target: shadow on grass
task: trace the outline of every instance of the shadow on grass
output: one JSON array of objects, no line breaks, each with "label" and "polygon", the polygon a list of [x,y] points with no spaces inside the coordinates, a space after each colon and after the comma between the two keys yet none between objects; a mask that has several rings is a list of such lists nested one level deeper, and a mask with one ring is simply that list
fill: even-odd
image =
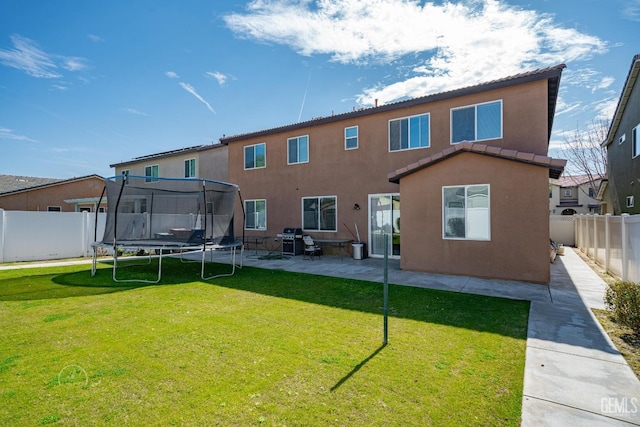
[{"label": "shadow on grass", "polygon": [[[458,327],[477,331],[494,333],[526,340],[530,302],[398,285],[389,285],[389,316]],[[353,279],[347,279],[249,267],[244,267],[232,277],[210,282],[215,285],[274,297],[290,299],[337,308],[383,315],[383,284]],[[375,351],[373,357],[380,351]]]},{"label": "shadow on grass", "polygon": [[364,366],[385,348],[387,344],[383,344],[374,351],[374,352],[357,365],[346,375],[341,379],[333,386],[329,389],[332,393],[336,390],[347,381]]},{"label": "shadow on grass", "polygon": [[[110,263],[100,264],[93,278],[90,273],[90,266],[85,265],[78,267],[78,271],[67,272],[60,268],[63,272],[47,273],[53,268],[47,267],[35,269],[18,269],[5,272],[2,276],[10,276],[0,280],[0,301],[18,301],[44,299],[53,299],[106,294],[159,285],[176,285],[200,280],[200,263],[190,262],[182,262],[170,259],[163,259],[162,280],[158,283],[126,282],[114,282],[112,275],[112,267]],[[137,279],[156,280],[158,269],[158,262],[156,257],[151,263],[137,261],[120,261],[117,276],[118,280],[128,280]],[[216,263],[207,263],[206,274],[222,274],[230,271],[230,266]]]},{"label": "shadow on grass", "polygon": [[[508,336],[520,339],[526,339],[529,308],[529,302],[404,286],[391,285],[389,289],[389,317],[404,318]],[[383,286],[379,283],[249,267],[236,270],[235,275],[202,282],[222,287],[336,308],[383,315]],[[154,286],[175,285],[202,281],[200,277],[201,264],[197,262],[184,263],[177,259],[163,259],[162,280],[157,284],[113,282],[111,265],[102,264],[93,278],[90,274],[90,266],[83,266],[75,270],[50,273],[45,268],[35,272],[24,271],[15,273],[12,278],[0,279],[0,301],[58,298],[104,294]],[[118,270],[118,277],[122,279],[157,277],[157,263],[127,267]],[[207,274],[220,274],[230,272],[230,265],[222,263],[207,263]],[[379,353],[378,349],[371,357]]]}]

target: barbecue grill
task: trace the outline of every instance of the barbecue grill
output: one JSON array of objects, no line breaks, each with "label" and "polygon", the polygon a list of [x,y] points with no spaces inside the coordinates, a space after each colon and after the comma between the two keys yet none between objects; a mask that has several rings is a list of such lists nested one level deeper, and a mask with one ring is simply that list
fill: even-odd
[{"label": "barbecue grill", "polygon": [[303,234],[301,228],[284,228],[282,234],[282,255],[298,255],[303,254],[304,249],[303,242]]}]

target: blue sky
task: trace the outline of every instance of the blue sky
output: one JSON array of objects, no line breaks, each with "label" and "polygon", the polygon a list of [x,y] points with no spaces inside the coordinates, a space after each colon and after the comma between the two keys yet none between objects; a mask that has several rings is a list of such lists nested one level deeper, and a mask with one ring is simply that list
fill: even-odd
[{"label": "blue sky", "polygon": [[375,99],[381,104],[462,87],[565,62],[551,148],[562,145],[566,134],[589,126],[594,120],[611,118],[634,54],[640,53],[640,0],[469,0],[463,1],[351,0],[159,1],[1,0],[0,5],[0,174],[63,178],[93,174],[112,176],[111,164],[149,154],[201,144],[217,143],[220,137],[264,129],[374,105]]}]

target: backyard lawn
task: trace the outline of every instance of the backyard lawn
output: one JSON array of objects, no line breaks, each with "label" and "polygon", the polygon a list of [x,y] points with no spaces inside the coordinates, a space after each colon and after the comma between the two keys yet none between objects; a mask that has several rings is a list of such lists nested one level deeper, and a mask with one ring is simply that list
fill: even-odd
[{"label": "backyard lawn", "polygon": [[[163,281],[158,285],[113,284],[109,266],[103,266],[92,279],[88,265],[0,271],[0,425],[76,425],[365,426],[399,425],[436,426],[520,425],[526,337],[529,302],[518,301],[390,285],[389,345],[382,347],[382,284],[244,267],[231,277],[199,281],[199,264],[182,264],[174,259],[163,260]],[[153,276],[155,266],[125,268],[124,275],[146,267]],[[227,265],[215,264],[207,268],[229,270]]]}]

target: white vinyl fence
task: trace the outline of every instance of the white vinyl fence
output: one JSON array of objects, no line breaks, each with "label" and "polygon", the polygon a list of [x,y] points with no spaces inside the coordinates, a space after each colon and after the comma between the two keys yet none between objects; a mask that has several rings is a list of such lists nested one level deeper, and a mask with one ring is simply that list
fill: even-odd
[{"label": "white vinyl fence", "polygon": [[567,246],[575,246],[575,216],[571,215],[550,215],[550,238],[555,242]]},{"label": "white vinyl fence", "polygon": [[576,245],[580,250],[606,269],[606,271],[620,278],[625,281],[640,282],[640,215],[632,215],[624,214],[620,216],[608,215],[576,215]]},{"label": "white vinyl fence", "polygon": [[[87,256],[92,256],[91,245],[94,241],[95,213],[81,212],[43,212],[21,211],[6,211],[0,208],[0,263],[57,259]],[[98,213],[97,241],[101,241],[104,231],[106,214]]]}]

